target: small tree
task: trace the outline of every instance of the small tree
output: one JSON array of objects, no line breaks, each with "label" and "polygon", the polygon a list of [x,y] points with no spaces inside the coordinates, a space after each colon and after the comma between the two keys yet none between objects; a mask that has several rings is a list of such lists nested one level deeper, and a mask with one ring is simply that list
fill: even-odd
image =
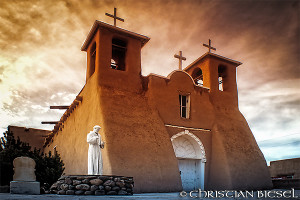
[{"label": "small tree", "polygon": [[12,181],[14,172],[13,169],[13,161],[16,157],[25,156],[30,157],[34,159],[36,163],[36,177],[38,182],[47,189],[61,176],[64,170],[64,164],[59,155],[56,151],[53,156],[49,150],[49,154],[45,154],[36,148],[32,151],[28,143],[22,142],[18,136],[16,141],[12,132],[8,130],[5,132],[3,137],[1,137],[0,154],[0,185],[9,185],[10,181]]}]

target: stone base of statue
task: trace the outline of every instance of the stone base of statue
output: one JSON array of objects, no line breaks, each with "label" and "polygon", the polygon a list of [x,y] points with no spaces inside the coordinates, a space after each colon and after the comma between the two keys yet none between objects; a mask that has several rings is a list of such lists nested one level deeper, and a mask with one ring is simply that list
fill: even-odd
[{"label": "stone base of statue", "polygon": [[51,186],[49,193],[63,195],[132,195],[134,186],[133,177],[129,177],[109,175],[68,175],[60,177],[58,181]]},{"label": "stone base of statue", "polygon": [[40,194],[40,182],[34,181],[11,181],[10,184],[10,193],[13,194]]}]

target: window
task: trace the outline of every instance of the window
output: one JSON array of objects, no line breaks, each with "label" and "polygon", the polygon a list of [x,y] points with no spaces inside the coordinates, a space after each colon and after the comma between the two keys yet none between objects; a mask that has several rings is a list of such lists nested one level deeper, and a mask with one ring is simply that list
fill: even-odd
[{"label": "window", "polygon": [[90,66],[89,73],[89,77],[92,76],[95,71],[96,54],[96,43],[93,43],[93,44],[90,51]]},{"label": "window", "polygon": [[127,43],[125,41],[118,39],[113,39],[112,42],[112,50],[111,67],[113,69],[125,71],[125,60],[127,47]]},{"label": "window", "polygon": [[189,118],[190,108],[190,96],[188,95],[179,95],[180,111],[180,116],[183,118],[189,119],[187,118]]},{"label": "window", "polygon": [[224,81],[226,78],[226,66],[220,65],[218,68],[218,77],[219,89],[220,91],[224,91]]}]

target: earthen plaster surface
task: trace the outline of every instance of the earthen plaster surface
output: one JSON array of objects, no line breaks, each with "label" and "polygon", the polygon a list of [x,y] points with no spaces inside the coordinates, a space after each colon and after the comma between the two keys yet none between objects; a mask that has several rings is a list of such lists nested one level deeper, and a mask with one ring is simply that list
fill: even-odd
[{"label": "earthen plaster surface", "polygon": [[[88,59],[87,80],[84,88],[79,95],[83,97],[83,101],[75,109],[64,123],[63,129],[56,134],[45,150],[52,150],[55,145],[65,163],[67,174],[83,174],[87,172],[87,150],[86,135],[96,123],[102,127],[100,134],[106,143],[103,153],[104,174],[110,174],[134,177],[135,184],[135,192],[163,192],[178,191],[182,190],[178,165],[170,138],[175,134],[181,131],[176,128],[166,127],[166,124],[182,127],[190,127],[200,129],[192,133],[200,139],[204,146],[207,156],[205,171],[205,189],[253,189],[270,188],[272,184],[265,160],[245,119],[238,109],[238,104],[236,80],[236,63],[230,63],[219,58],[208,57],[198,61],[186,71],[175,71],[167,77],[152,75],[141,77],[141,57],[140,53],[142,45],[140,40],[106,29],[95,29],[94,37],[87,49]],[[126,71],[119,71],[110,68],[113,37],[127,41],[126,61]],[[190,119],[181,118],[179,110],[180,108],[178,94],[190,95]],[[218,74],[219,65],[226,65],[227,73],[224,84],[224,91],[219,91]],[[203,72],[203,87],[195,85],[192,75],[194,68],[201,68]],[[90,47],[96,41],[96,50],[95,73],[90,73]],[[208,130],[205,134],[201,129]]]}]

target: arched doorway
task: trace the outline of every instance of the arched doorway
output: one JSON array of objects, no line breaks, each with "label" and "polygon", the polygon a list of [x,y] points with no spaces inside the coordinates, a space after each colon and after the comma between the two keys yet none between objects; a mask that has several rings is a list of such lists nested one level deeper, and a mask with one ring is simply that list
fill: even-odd
[{"label": "arched doorway", "polygon": [[183,190],[186,191],[191,191],[196,189],[200,189],[204,190],[204,177],[206,157],[204,147],[201,141],[193,134],[187,130],[185,130],[171,137],[171,139],[175,154],[178,160],[178,164],[180,172]]}]

